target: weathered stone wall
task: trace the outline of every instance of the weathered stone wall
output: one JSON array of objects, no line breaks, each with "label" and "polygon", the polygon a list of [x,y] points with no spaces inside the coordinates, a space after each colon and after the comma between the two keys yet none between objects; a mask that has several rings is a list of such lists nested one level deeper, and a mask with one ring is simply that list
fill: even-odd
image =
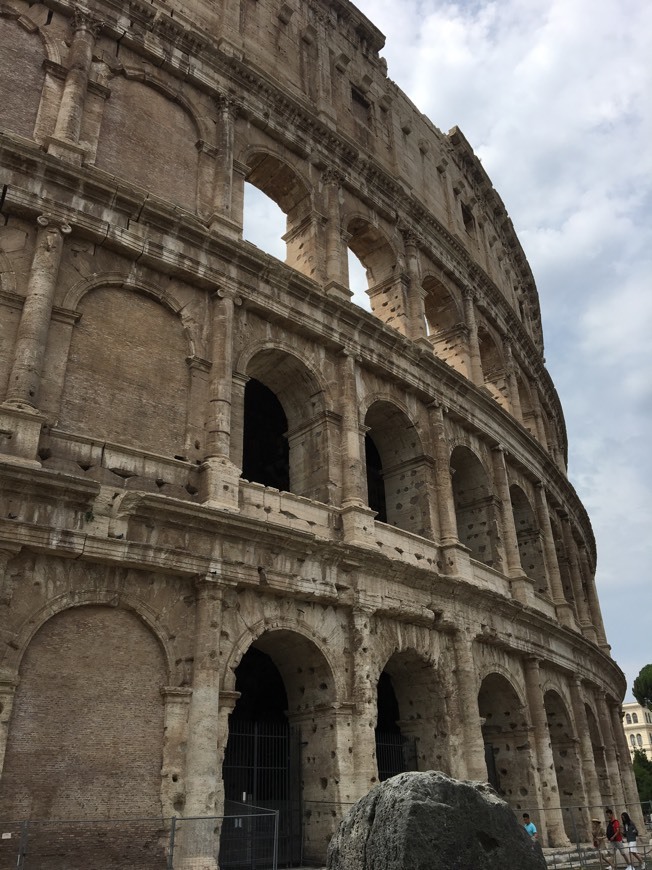
[{"label": "weathered stone wall", "polygon": [[[380,776],[375,729],[381,719],[415,749],[410,765],[485,780],[490,756],[509,804],[537,812],[546,843],[567,840],[559,803],[625,803],[636,796],[618,714],[625,678],[610,658],[594,582],[595,548],[588,517],[565,475],[565,430],[558,398],[544,365],[536,288],[503,205],[460,131],[438,132],[385,75],[381,34],[348,2],[290,4],[270,0],[158,4],[108,2],[83,10],[66,3],[11,3],[0,8],[1,123],[0,330],[0,729],[0,807],[5,815],[161,813],[165,816],[219,814],[225,794],[222,764],[231,728],[247,700],[247,655],[267,655],[288,700],[267,699],[268,711],[299,733],[304,855],[320,861],[343,808],[367,792]],[[245,183],[269,195],[287,216],[285,264],[241,240]],[[351,304],[346,249],[367,268],[371,313]],[[267,398],[262,422],[246,411],[253,381]],[[260,450],[263,472],[240,476],[250,450]],[[132,746],[117,765],[115,747],[127,733]],[[186,857],[206,859],[197,845],[185,840]],[[394,698],[385,709],[380,686],[390,684]],[[117,794],[107,774],[124,781]],[[46,770],[50,796],[38,784]]]}]

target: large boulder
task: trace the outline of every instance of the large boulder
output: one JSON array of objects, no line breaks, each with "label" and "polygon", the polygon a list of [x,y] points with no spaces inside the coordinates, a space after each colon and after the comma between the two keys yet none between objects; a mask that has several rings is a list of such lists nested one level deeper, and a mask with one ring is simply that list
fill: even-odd
[{"label": "large boulder", "polygon": [[510,808],[487,784],[457,781],[439,772],[432,771],[420,773],[403,773],[376,786],[347,813],[329,845],[327,870],[547,870],[540,846],[532,842]]}]

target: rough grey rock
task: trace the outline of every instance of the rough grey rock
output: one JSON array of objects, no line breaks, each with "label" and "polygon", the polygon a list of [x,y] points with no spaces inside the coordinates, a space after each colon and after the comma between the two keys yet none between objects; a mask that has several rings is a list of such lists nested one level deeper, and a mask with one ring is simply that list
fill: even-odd
[{"label": "rough grey rock", "polygon": [[348,812],[329,845],[327,870],[545,870],[546,866],[540,847],[532,842],[507,804],[498,797],[488,784],[456,781],[438,771],[401,774],[376,786]]}]

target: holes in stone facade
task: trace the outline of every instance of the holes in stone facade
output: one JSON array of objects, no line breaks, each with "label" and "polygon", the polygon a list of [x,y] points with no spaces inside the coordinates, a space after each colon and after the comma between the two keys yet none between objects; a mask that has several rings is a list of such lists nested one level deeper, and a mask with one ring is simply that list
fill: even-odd
[{"label": "holes in stone facade", "polygon": [[510,490],[511,502],[518,543],[519,555],[523,571],[534,581],[536,591],[540,594],[548,594],[548,587],[543,552],[543,545],[540,531],[530,504],[522,489],[516,485],[511,485]]},{"label": "holes in stone facade", "polygon": [[497,562],[495,523],[495,506],[489,479],[479,459],[467,447],[456,447],[451,454],[452,483],[459,541],[470,550],[471,558],[491,566]]}]

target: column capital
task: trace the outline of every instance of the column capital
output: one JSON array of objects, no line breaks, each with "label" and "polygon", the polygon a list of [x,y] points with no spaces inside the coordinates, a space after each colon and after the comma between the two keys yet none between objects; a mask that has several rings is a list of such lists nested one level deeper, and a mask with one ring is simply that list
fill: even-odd
[{"label": "column capital", "polygon": [[237,118],[242,108],[241,104],[233,95],[222,93],[214,96],[212,100],[219,111],[233,121]]},{"label": "column capital", "polygon": [[95,39],[99,35],[104,24],[102,20],[82,7],[76,6],[73,11],[72,19],[71,19],[74,32],[83,31],[90,32]]},{"label": "column capital", "polygon": [[39,227],[44,229],[48,227],[54,230],[57,230],[64,236],[69,234],[73,231],[71,225],[64,219],[60,217],[43,213],[37,217],[36,221]]},{"label": "column capital", "polygon": [[240,306],[243,304],[243,300],[234,289],[227,287],[219,287],[213,295],[212,297],[215,301],[228,300],[233,302],[234,306]]},{"label": "column capital", "polygon": [[321,172],[321,181],[323,185],[332,185],[341,186],[344,180],[343,174],[337,169],[333,167],[328,167]]}]

